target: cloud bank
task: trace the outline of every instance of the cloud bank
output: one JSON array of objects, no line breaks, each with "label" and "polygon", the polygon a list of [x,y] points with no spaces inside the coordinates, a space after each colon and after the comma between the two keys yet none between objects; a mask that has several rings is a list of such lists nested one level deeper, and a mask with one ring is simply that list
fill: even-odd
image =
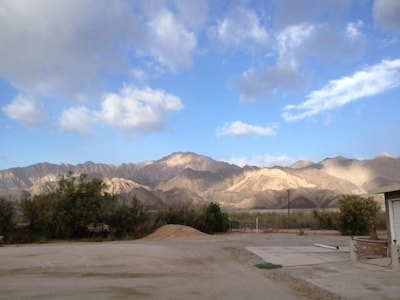
[{"label": "cloud bank", "polygon": [[[302,1],[282,0],[274,2],[248,2],[216,4],[212,2],[171,0],[167,1],[48,0],[26,1],[4,0],[0,2],[0,78],[12,86],[17,92],[1,110],[10,120],[29,126],[38,126],[48,119],[44,112],[54,111],[44,106],[52,102],[63,108],[56,117],[61,129],[89,136],[93,126],[103,124],[122,132],[153,133],[164,129],[168,114],[179,112],[183,107],[183,99],[173,93],[152,87],[152,78],[157,83],[169,76],[178,76],[193,68],[200,56],[210,54],[241,62],[234,68],[230,78],[226,78],[238,92],[238,98],[247,102],[270,99],[276,96],[283,98],[302,89],[309,84],[318,68],[333,61],[339,64],[351,61],[359,65],[363,56],[370,24],[357,19],[348,20],[354,5],[349,0]],[[351,75],[332,80],[324,86],[309,93],[304,101],[284,106],[282,116],[287,122],[305,119],[367,97],[379,94],[398,86],[399,74],[398,59],[387,59],[378,64],[360,70]],[[374,25],[389,32],[400,32],[400,0],[375,0],[372,9]],[[233,120],[217,130],[217,136],[276,136],[276,127],[266,127]],[[121,90],[116,91],[125,81],[129,83]],[[120,82],[108,82],[109,77]]]},{"label": "cloud bank", "polygon": [[[101,87],[102,82],[101,74],[128,72],[127,67],[132,61],[144,57],[151,62],[174,72],[191,66],[197,43],[196,29],[205,21],[200,17],[189,18],[183,12],[190,11],[184,1],[176,1],[173,7],[167,7],[165,3],[158,2],[152,5],[142,1],[133,1],[82,0],[78,1],[64,0],[53,1],[49,0],[25,1],[3,0],[0,4],[0,35],[1,39],[0,56],[0,76],[7,79],[15,87],[28,94],[39,95],[79,94]],[[204,9],[204,4],[197,4],[199,16]]]}]

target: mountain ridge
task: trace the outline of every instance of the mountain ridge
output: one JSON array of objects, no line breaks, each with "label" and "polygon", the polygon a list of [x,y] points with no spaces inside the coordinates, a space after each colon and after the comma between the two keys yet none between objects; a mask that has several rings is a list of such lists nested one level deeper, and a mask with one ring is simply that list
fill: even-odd
[{"label": "mountain ridge", "polygon": [[191,152],[175,152],[158,160],[135,163],[124,163],[119,165],[96,163],[89,161],[77,165],[67,164],[54,164],[46,162],[23,167],[12,168],[0,171],[0,197],[17,202],[22,198],[31,197],[36,194],[50,192],[55,185],[59,174],[66,174],[70,171],[76,174],[84,173],[91,177],[103,178],[108,187],[108,192],[117,194],[122,198],[136,196],[150,206],[157,207],[187,200],[198,203],[214,201],[228,208],[283,208],[287,200],[287,190],[293,191],[293,207],[311,207],[318,208],[335,207],[338,197],[344,194],[366,194],[369,190],[388,185],[400,183],[400,158],[385,153],[371,159],[350,159],[339,156],[325,159],[320,162],[299,161],[288,167],[264,167],[249,166],[241,167]]}]

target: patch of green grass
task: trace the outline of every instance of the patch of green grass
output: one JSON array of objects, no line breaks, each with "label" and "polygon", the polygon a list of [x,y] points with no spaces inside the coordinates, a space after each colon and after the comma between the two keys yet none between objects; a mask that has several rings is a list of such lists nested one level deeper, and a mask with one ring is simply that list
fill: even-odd
[{"label": "patch of green grass", "polygon": [[256,264],[255,266],[258,268],[263,269],[274,269],[281,268],[282,266],[282,265],[270,263],[269,262],[265,262],[265,263]]}]

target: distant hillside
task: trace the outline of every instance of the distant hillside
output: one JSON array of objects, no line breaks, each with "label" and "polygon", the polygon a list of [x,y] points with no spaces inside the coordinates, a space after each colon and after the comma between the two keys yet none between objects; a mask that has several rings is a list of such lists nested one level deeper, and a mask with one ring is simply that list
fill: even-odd
[{"label": "distant hillside", "polygon": [[190,152],[184,153],[178,152],[155,161],[149,161],[136,164],[128,163],[119,166],[89,162],[77,165],[41,163],[26,167],[16,168],[0,171],[0,197],[14,201],[37,194],[50,192],[56,186],[58,175],[71,171],[76,174],[84,173],[91,177],[102,178],[108,187],[108,192],[119,195],[126,199],[135,195],[148,205],[157,208],[174,202],[191,201],[197,203],[212,201],[228,208],[285,208],[287,204],[287,190],[290,190],[291,207],[296,208],[327,208],[336,206],[338,197],[344,194],[365,194],[369,190],[388,185],[400,184],[400,158],[395,158],[385,154],[372,159],[363,160],[349,159],[341,157],[328,158],[318,163],[300,161],[289,167],[262,168],[247,166],[243,168]]}]

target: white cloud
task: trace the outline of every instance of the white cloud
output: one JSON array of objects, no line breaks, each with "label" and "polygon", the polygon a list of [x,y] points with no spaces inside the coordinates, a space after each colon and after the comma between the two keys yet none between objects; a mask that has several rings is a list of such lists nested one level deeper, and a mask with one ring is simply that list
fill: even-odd
[{"label": "white cloud", "polygon": [[264,67],[252,68],[244,72],[238,77],[233,80],[233,84],[240,92],[240,99],[246,101],[252,101],[266,97],[280,88],[284,88],[295,89],[301,86],[305,81],[304,77],[298,69],[300,64],[298,57],[298,48],[302,46],[313,33],[315,28],[313,25],[304,23],[296,25],[288,26],[276,35],[276,49],[278,56],[276,66],[272,67]]},{"label": "white cloud", "polygon": [[273,154],[275,155],[267,154],[260,154],[249,158],[245,156],[236,157],[226,160],[228,163],[235,164],[242,167],[246,165],[252,166],[263,167],[267,167],[280,166],[284,167],[289,166],[295,162],[295,159],[291,158],[291,157],[284,154]]},{"label": "white cloud", "polygon": [[237,7],[221,20],[218,23],[216,27],[212,29],[212,34],[216,37],[218,41],[225,45],[239,47],[247,51],[254,52],[258,47],[265,48],[270,42],[270,38],[267,29],[262,26],[258,17],[252,10]]},{"label": "white cloud", "polygon": [[142,89],[138,89],[134,87],[125,86],[119,94],[110,93],[105,96],[99,116],[102,119],[112,126],[127,132],[154,132],[162,129],[164,122],[164,118],[167,113],[180,111],[183,107],[180,98],[174,95],[168,94],[161,90],[154,90],[148,87]]},{"label": "white cloud", "polygon": [[[323,24],[313,24],[305,22],[288,26],[271,36],[271,40],[275,42],[276,46],[274,50],[277,58],[274,66],[253,67],[245,71],[233,80],[233,86],[239,90],[241,99],[245,101],[253,101],[267,97],[281,88],[290,90],[294,90],[303,86],[306,81],[305,76],[302,71],[302,67],[310,60],[330,61],[337,58],[343,61],[350,60],[359,57],[364,45],[363,35],[361,31],[363,24],[361,21],[355,21],[340,29]],[[343,53],[346,53],[345,58]]]},{"label": "white cloud", "polygon": [[63,112],[59,120],[59,123],[62,129],[74,132],[86,136],[91,134],[90,130],[90,126],[100,122],[104,122],[109,125],[119,130],[124,134],[130,134],[142,132],[150,133],[162,130],[165,120],[166,114],[179,111],[184,107],[178,97],[167,93],[161,90],[154,90],[148,87],[140,89],[132,86],[125,86],[118,94],[114,93],[105,94],[100,110],[91,110],[83,106],[69,108]]},{"label": "white cloud", "polygon": [[374,5],[373,13],[375,21],[379,25],[383,27],[398,33],[400,32],[400,1],[396,0],[375,0]]},{"label": "white cloud", "polygon": [[247,124],[240,121],[236,121],[234,122],[225,124],[222,128],[217,131],[217,136],[235,136],[239,137],[252,136],[256,135],[257,136],[272,136],[276,135],[276,126],[266,127],[255,125]]},{"label": "white cloud", "polygon": [[90,135],[90,130],[89,126],[94,123],[98,120],[96,113],[83,106],[70,108],[64,111],[59,119],[59,123],[62,129],[74,132],[84,136]]},{"label": "white cloud", "polygon": [[366,97],[382,93],[390,89],[400,85],[400,59],[394,60],[384,60],[380,63],[363,69],[350,76],[343,77],[339,79],[331,81],[321,89],[313,91],[307,96],[307,100],[300,104],[296,105],[289,105],[284,108],[285,112],[282,115],[285,121],[295,121],[314,116],[325,111],[339,108],[351,102],[362,99]]},{"label": "white cloud", "polygon": [[35,99],[32,97],[24,95],[18,95],[11,103],[1,108],[3,112],[4,112],[6,116],[13,120],[28,126],[35,126],[41,124],[45,119],[45,115],[38,106]]},{"label": "white cloud", "polygon": [[[0,2],[0,76],[22,92],[37,96],[41,95],[52,96],[66,95],[73,96],[84,93],[97,92],[101,90],[101,74],[127,74],[132,63],[142,59],[156,63],[176,72],[192,65],[193,55],[197,42],[195,33],[187,28],[197,28],[202,25],[200,16],[182,16],[184,12],[196,13],[177,1],[147,5],[147,1],[62,0],[54,1],[50,0],[24,1],[5,0]],[[175,14],[171,10],[175,8],[179,12]]]},{"label": "white cloud", "polygon": [[339,58],[339,61],[346,61],[354,59],[361,55],[364,44],[363,35],[361,31],[363,24],[360,20],[352,23],[348,23],[346,27],[338,28],[322,24],[311,24],[306,22],[285,27],[274,35],[272,40],[276,43],[275,51],[277,59],[274,66],[261,66],[253,67],[245,71],[239,76],[232,81],[234,87],[239,90],[241,99],[245,101],[252,101],[265,98],[276,92],[279,88],[293,90],[302,87],[307,80],[302,70],[304,65],[310,61],[314,64],[316,59],[324,62]]}]

